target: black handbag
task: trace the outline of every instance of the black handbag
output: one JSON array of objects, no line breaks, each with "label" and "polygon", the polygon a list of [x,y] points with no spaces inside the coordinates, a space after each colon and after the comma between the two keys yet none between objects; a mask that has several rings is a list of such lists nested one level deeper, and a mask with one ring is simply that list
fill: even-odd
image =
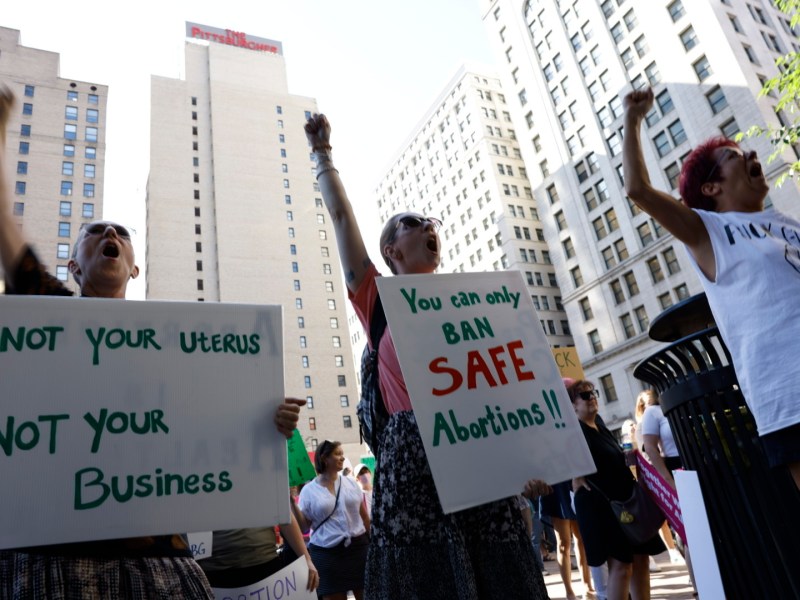
[{"label": "black handbag", "polygon": [[656,535],[666,519],[664,513],[650,497],[648,493],[641,484],[635,482],[631,497],[624,501],[612,500],[595,485],[590,482],[590,486],[608,501],[612,510],[616,516],[621,528],[630,542],[635,545],[641,545],[649,541]]}]

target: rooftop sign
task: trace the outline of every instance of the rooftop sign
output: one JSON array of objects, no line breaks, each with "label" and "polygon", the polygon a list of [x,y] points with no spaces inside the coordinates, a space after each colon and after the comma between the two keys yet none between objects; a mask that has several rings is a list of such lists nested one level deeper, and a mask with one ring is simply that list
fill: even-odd
[{"label": "rooftop sign", "polygon": [[282,46],[281,42],[247,35],[246,33],[242,32],[233,31],[229,29],[221,29],[193,23],[186,21],[186,36],[190,38],[206,40],[212,42],[239,47],[261,52],[267,52],[282,55]]}]

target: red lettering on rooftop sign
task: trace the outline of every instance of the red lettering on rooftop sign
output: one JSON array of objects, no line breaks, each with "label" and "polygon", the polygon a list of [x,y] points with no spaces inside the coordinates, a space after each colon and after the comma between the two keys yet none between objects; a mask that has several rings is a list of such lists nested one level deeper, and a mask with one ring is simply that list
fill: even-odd
[{"label": "red lettering on rooftop sign", "polygon": [[228,45],[244,48],[256,51],[280,54],[280,49],[275,45],[267,40],[262,40],[261,38],[249,39],[246,33],[229,30],[208,31],[197,25],[192,25],[190,31],[191,37]]}]

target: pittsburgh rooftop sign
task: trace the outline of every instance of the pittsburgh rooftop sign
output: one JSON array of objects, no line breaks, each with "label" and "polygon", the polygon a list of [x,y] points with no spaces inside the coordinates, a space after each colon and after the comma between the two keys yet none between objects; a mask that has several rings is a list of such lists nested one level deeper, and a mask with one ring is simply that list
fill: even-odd
[{"label": "pittsburgh rooftop sign", "polygon": [[239,47],[261,52],[267,52],[282,55],[282,46],[281,42],[247,35],[246,33],[234,31],[227,29],[221,29],[193,23],[186,21],[186,36],[192,38]]}]

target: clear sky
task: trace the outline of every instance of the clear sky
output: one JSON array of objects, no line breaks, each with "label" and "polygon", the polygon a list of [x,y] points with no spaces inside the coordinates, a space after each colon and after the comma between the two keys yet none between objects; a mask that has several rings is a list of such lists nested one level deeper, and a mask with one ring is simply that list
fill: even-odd
[{"label": "clear sky", "polygon": [[[144,267],[144,199],[148,168],[150,76],[183,77],[185,20],[283,42],[290,93],[317,98],[320,109],[330,117],[335,159],[364,229],[376,229],[373,189],[403,143],[457,69],[465,62],[494,63],[477,0],[264,0],[187,1],[183,0],[142,0],[136,2],[29,0],[22,2],[3,2],[0,25],[21,30],[22,45],[58,52],[61,57],[61,77],[110,85],[107,121],[104,217],[130,225],[138,230],[136,245],[138,262]],[[143,278],[129,288],[129,298],[144,298]]]}]

